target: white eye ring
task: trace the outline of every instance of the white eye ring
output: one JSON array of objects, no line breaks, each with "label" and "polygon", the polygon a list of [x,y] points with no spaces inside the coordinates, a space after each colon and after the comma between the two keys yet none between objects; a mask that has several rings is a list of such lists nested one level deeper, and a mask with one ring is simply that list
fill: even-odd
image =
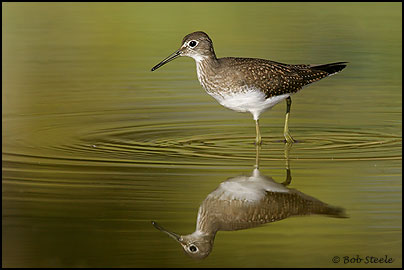
[{"label": "white eye ring", "polygon": [[[197,46],[199,42],[195,40],[190,40],[192,41],[189,41],[187,45],[191,48],[193,48]],[[190,44],[193,43],[192,45]]]},{"label": "white eye ring", "polygon": [[198,248],[194,245],[193,244],[189,246],[188,249],[190,252],[194,253],[198,251]]}]

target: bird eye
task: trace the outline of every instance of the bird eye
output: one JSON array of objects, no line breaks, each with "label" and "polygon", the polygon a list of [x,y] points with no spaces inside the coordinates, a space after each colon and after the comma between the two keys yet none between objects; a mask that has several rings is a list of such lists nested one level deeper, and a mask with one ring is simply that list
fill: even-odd
[{"label": "bird eye", "polygon": [[193,48],[194,47],[198,44],[197,43],[195,40],[193,40],[189,42],[189,46]]},{"label": "bird eye", "polygon": [[191,245],[191,247],[190,245],[188,249],[193,253],[197,251],[198,250],[196,246],[195,245]]}]

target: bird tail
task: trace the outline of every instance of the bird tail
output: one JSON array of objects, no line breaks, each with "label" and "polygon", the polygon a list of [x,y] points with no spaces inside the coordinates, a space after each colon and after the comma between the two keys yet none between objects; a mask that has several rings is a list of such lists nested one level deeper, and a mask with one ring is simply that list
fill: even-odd
[{"label": "bird tail", "polygon": [[320,65],[311,66],[311,69],[326,72],[328,73],[328,76],[335,74],[339,72],[346,67],[346,66],[348,62],[334,62],[336,63],[332,63]]},{"label": "bird tail", "polygon": [[338,218],[348,218],[348,215],[346,213],[344,208],[340,207],[332,206],[328,206],[326,211],[322,214],[324,214],[331,217]]}]

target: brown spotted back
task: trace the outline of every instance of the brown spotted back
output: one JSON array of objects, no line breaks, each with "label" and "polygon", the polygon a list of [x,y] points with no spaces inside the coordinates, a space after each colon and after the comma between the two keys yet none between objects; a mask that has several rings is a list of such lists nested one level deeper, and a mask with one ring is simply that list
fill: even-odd
[{"label": "brown spotted back", "polygon": [[262,59],[248,58],[237,58],[229,57],[218,59],[219,65],[216,71],[221,74],[222,77],[233,77],[232,80],[234,84],[233,88],[246,86],[259,89],[264,92],[267,98],[284,94],[293,93],[297,92],[304,86],[313,82],[317,81],[330,75],[327,71],[316,69],[309,65],[290,65]]}]

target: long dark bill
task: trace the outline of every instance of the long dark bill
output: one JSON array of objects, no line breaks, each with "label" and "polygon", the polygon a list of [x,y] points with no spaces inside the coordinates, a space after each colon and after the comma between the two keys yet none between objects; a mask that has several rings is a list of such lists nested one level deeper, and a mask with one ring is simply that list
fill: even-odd
[{"label": "long dark bill", "polygon": [[181,236],[175,233],[169,231],[165,229],[156,223],[157,222],[152,221],[152,224],[156,229],[160,230],[160,231],[165,233],[178,242],[180,242]]},{"label": "long dark bill", "polygon": [[152,68],[151,71],[153,71],[157,69],[167,63],[171,61],[180,56],[180,52],[179,50],[175,52],[163,60]]}]

